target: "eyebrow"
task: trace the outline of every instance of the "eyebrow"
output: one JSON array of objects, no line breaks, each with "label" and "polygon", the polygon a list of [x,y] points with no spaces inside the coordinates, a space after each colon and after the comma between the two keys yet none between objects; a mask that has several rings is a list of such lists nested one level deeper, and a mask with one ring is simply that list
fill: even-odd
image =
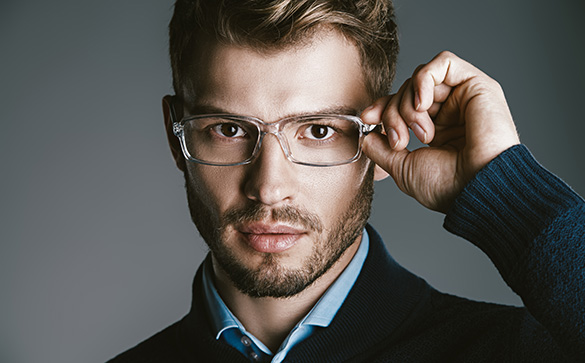
[{"label": "eyebrow", "polygon": [[[346,106],[341,106],[335,105],[337,106],[326,107],[326,108],[309,111],[291,114],[287,114],[279,118],[281,119],[298,116],[314,115],[318,114],[331,115],[335,114],[342,115],[349,115],[358,116],[360,113],[360,111],[354,108]],[[210,105],[200,104],[196,104],[189,108],[189,113],[192,115],[215,114],[226,114],[237,115],[237,113],[231,112],[228,110],[217,107]],[[253,117],[258,118],[257,116],[253,115],[244,115]]]}]

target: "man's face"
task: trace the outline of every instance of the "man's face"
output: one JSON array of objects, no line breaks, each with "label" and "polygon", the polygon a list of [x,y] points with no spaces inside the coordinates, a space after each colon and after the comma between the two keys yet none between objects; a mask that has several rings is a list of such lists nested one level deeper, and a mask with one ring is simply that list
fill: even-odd
[{"label": "man's face", "polygon": [[[226,275],[239,290],[251,296],[285,297],[297,294],[328,270],[352,244],[358,241],[370,210],[372,194],[372,169],[368,160],[364,157],[354,163],[335,167],[314,167],[298,165],[287,160],[275,135],[265,135],[260,152],[251,164],[225,167],[209,166],[188,162],[185,173],[190,212],[197,227],[210,248],[216,273]],[[357,113],[372,102],[366,91],[357,49],[335,31],[321,31],[311,41],[301,46],[268,53],[244,47],[216,44],[206,49],[199,67],[195,100],[186,100],[185,111],[190,114],[221,112],[257,117],[269,123],[288,116],[312,113],[338,108],[348,113]]]}]

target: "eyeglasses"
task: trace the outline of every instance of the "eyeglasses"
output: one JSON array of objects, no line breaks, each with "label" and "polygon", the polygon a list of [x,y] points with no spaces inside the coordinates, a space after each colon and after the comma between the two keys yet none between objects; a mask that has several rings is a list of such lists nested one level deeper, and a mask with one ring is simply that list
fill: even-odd
[{"label": "eyeglasses", "polygon": [[364,136],[376,129],[379,125],[364,124],[359,117],[350,115],[322,114],[287,117],[275,122],[267,123],[258,118],[228,114],[207,114],[186,117],[179,121],[175,120],[174,110],[171,109],[171,118],[174,134],[179,138],[183,153],[187,160],[207,165],[230,166],[248,164],[255,158],[266,134],[272,134],[276,136],[287,159],[294,163],[310,166],[322,167],[342,165],[354,162],[361,156],[361,146]]}]

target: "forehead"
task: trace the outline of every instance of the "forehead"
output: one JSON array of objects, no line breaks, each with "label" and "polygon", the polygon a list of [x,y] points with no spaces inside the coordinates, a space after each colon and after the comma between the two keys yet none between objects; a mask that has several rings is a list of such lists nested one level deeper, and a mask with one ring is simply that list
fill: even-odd
[{"label": "forehead", "polygon": [[215,43],[209,44],[201,55],[200,61],[195,71],[197,75],[194,100],[186,100],[189,108],[199,106],[215,108],[228,112],[249,115],[271,120],[299,113],[305,113],[338,107],[361,109],[371,102],[366,89],[358,49],[338,32],[332,31],[319,31],[314,34],[310,40],[288,48],[265,51],[244,46]]}]

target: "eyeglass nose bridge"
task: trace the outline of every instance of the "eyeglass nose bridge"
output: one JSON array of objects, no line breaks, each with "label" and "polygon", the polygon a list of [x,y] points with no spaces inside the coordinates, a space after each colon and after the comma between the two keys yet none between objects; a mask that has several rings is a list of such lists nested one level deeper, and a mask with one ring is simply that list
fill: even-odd
[{"label": "eyeglass nose bridge", "polygon": [[256,158],[259,152],[263,142],[265,136],[269,134],[274,135],[278,141],[279,145],[285,156],[287,160],[292,161],[290,150],[287,139],[281,131],[281,122],[266,123],[262,122],[257,124],[259,131],[259,135],[257,143],[250,160],[252,160]]}]

